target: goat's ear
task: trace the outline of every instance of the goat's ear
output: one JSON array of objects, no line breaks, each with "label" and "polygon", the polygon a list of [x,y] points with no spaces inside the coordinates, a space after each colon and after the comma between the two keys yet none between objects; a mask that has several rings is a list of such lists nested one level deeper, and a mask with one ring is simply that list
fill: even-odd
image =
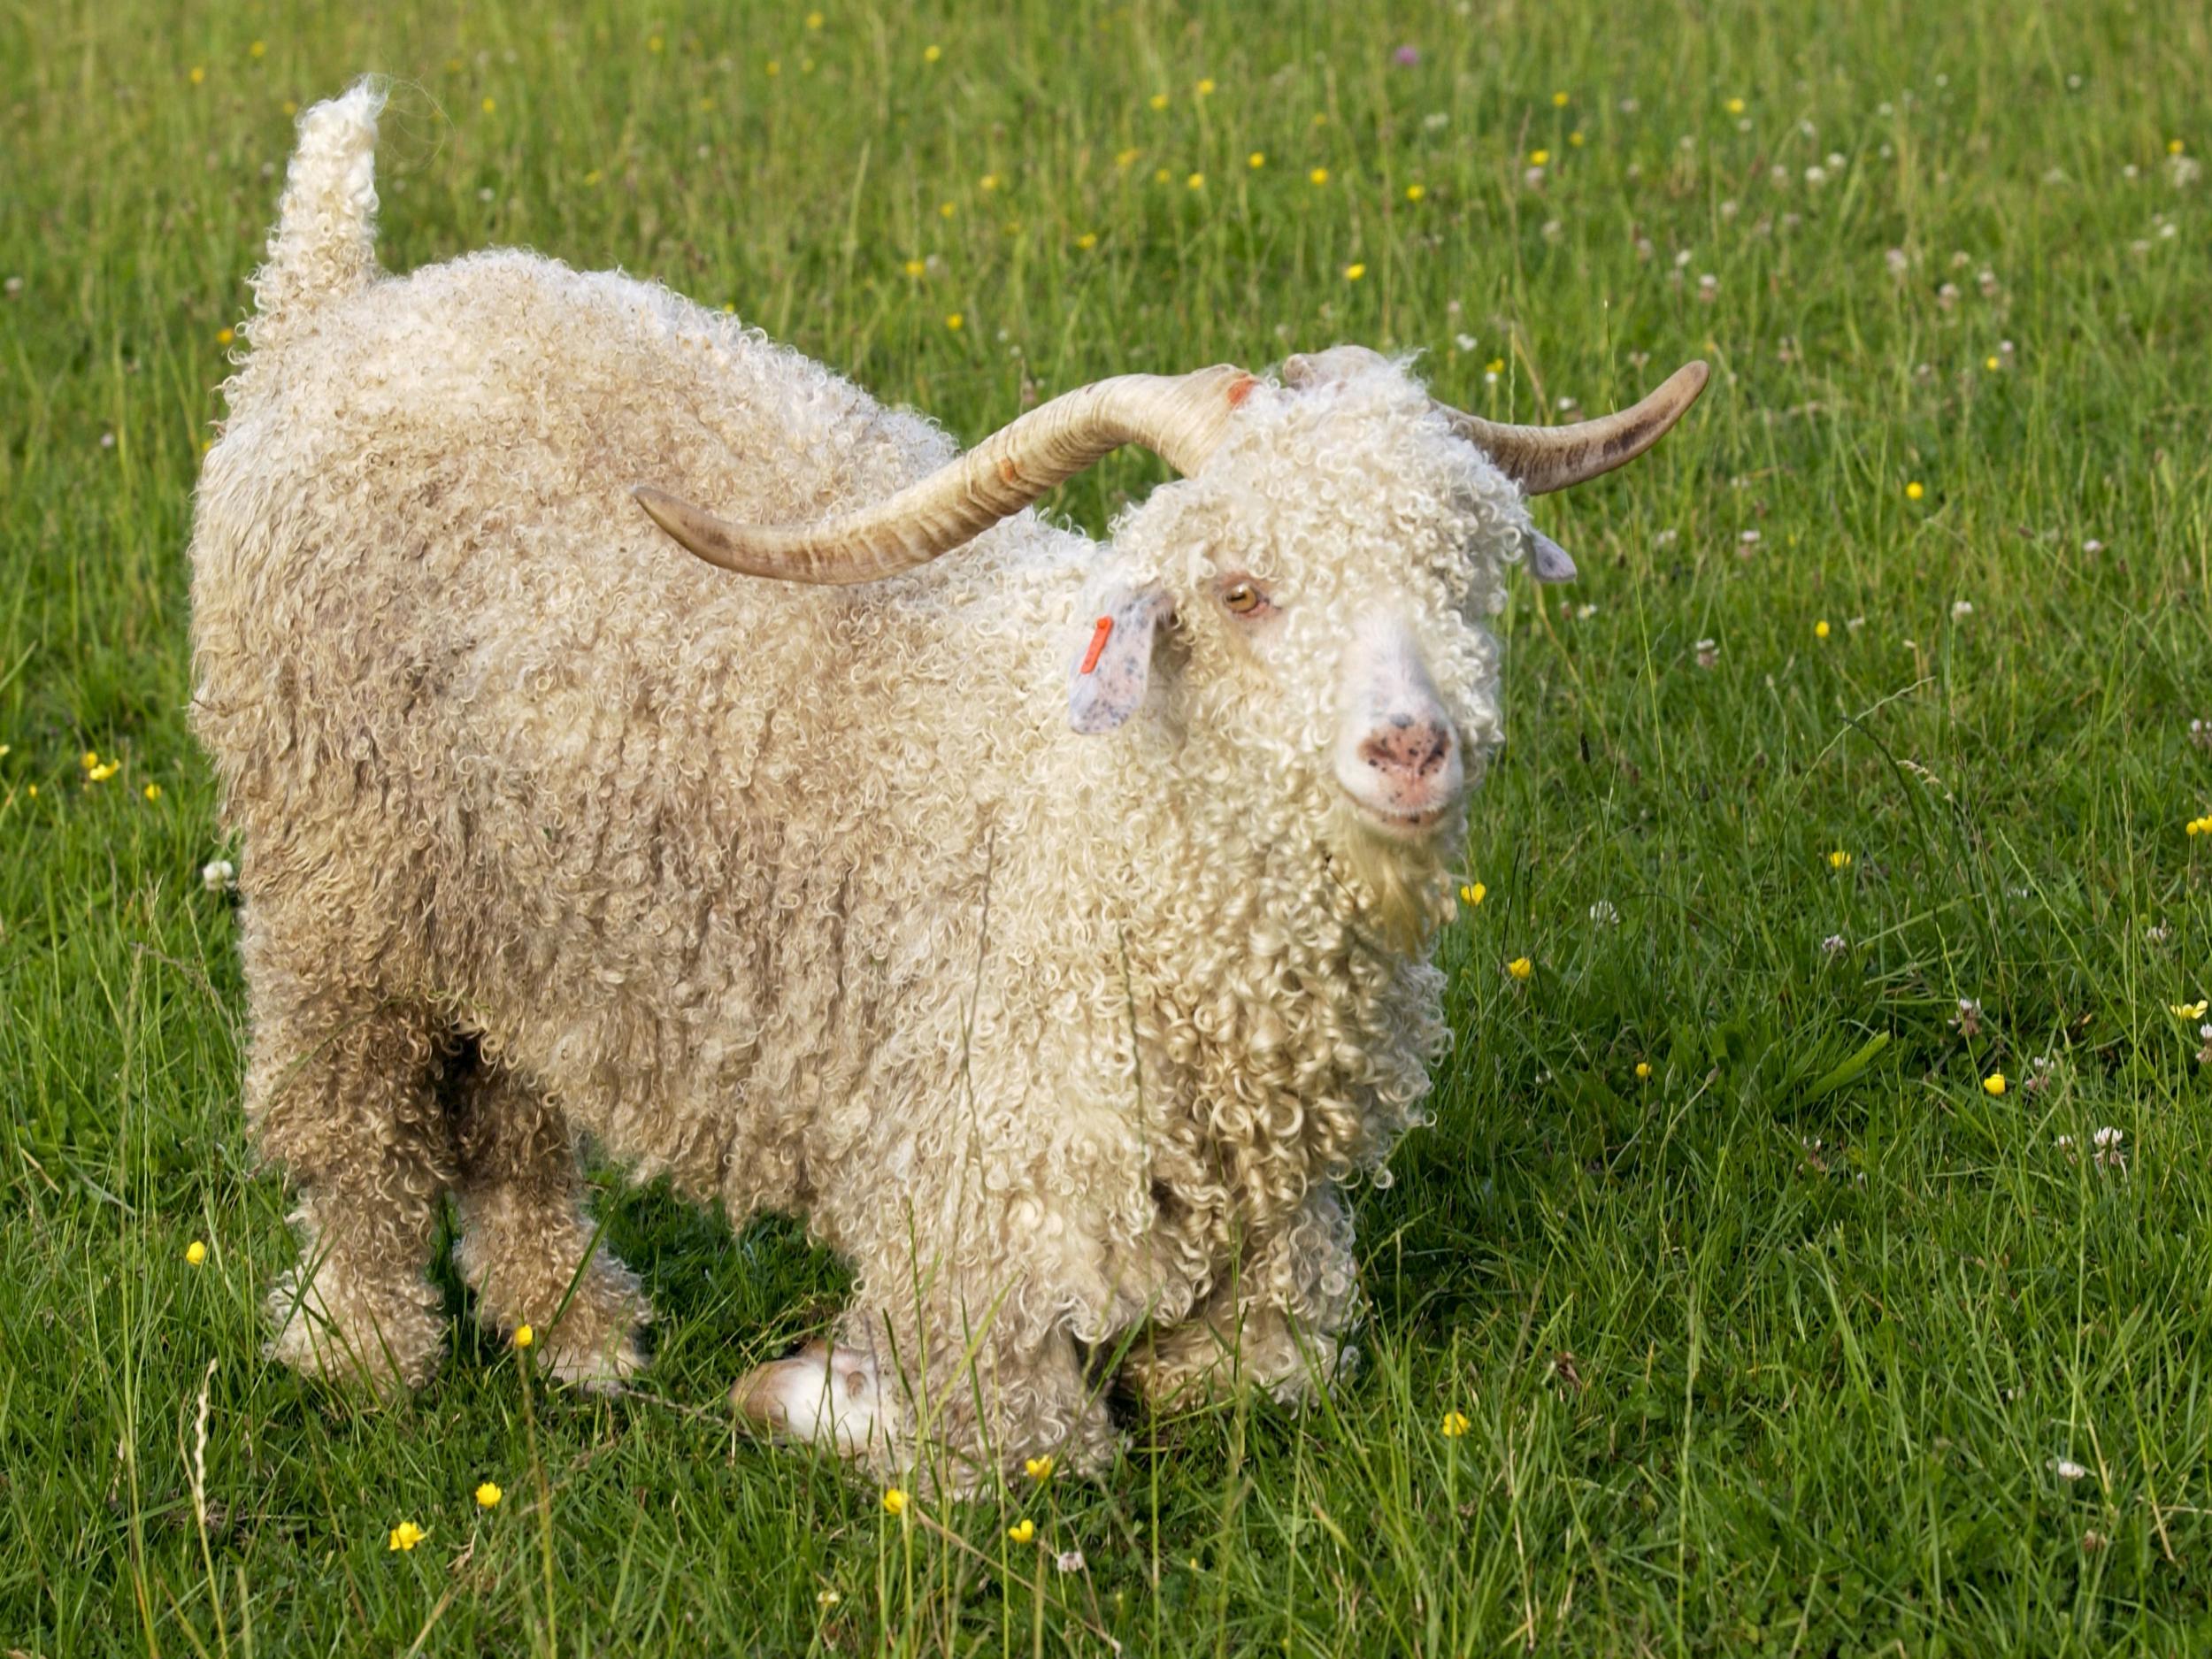
[{"label": "goat's ear", "polygon": [[1532,527],[1528,531],[1527,551],[1529,569],[1535,580],[1545,583],[1566,582],[1577,579],[1578,572],[1572,557],[1559,544]]},{"label": "goat's ear", "polygon": [[1112,586],[1098,595],[1099,609],[1070,666],[1070,720],[1074,731],[1087,734],[1106,733],[1120,726],[1141,703],[1148,689],[1156,630],[1173,612],[1171,596],[1161,588]]}]

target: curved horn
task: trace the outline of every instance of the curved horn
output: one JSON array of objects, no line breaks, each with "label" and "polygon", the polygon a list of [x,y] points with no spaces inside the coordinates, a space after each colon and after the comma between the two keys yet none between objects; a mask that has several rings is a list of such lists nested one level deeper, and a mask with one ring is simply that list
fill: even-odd
[{"label": "curved horn", "polygon": [[632,494],[662,529],[700,558],[738,573],[818,584],[843,585],[879,580],[918,567],[964,543],[1125,443],[1138,443],[1154,450],[1186,476],[1196,471],[1220,443],[1232,413],[1257,383],[1252,375],[1225,364],[1180,376],[1125,375],[1098,381],[1063,395],[1018,418],[939,471],[874,505],[813,526],[767,526],[726,523],[662,490],[641,485]]},{"label": "curved horn", "polygon": [[1705,362],[1693,361],[1676,372],[1662,386],[1631,408],[1592,420],[1548,427],[1494,423],[1440,403],[1437,404],[1458,433],[1480,449],[1529,495],[1545,494],[1585,482],[1637,457],[1654,445],[1698,398],[1709,375]]}]

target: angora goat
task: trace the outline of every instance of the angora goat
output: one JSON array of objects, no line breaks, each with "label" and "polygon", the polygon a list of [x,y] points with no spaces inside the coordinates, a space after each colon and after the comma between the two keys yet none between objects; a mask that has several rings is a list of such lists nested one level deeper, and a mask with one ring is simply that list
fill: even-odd
[{"label": "angora goat", "polygon": [[[374,88],[365,85],[305,113],[223,436],[205,459],[193,542],[196,717],[239,836],[251,1033],[244,1103],[257,1144],[296,1188],[303,1263],[274,1293],[275,1353],[307,1371],[419,1386],[442,1349],[440,1298],[425,1276],[446,1195],[457,1204],[459,1267],[490,1327],[536,1326],[538,1356],[564,1379],[611,1386],[640,1366],[644,1301],[581,1207],[577,1139],[729,1213],[792,1212],[855,1268],[856,1294],[827,1341],[741,1379],[737,1402],[764,1427],[962,1486],[1048,1450],[1091,1468],[1112,1450],[1111,1384],[1155,1401],[1241,1382],[1293,1399],[1331,1373],[1356,1298],[1346,1180],[1377,1167],[1418,1111],[1446,1033],[1430,952],[1471,784],[1501,737],[1494,613],[1512,565],[1572,573],[1523,503],[1640,454],[1696,396],[1701,364],[1624,413],[1563,428],[1502,427],[1436,404],[1401,365],[1355,347],[1288,360],[1275,380],[1230,369],[1101,381],[1039,407],[963,456],[939,428],[662,287],[504,251],[386,277],[373,256]],[[1095,543],[1029,511],[1057,482],[1125,442],[1148,445],[1180,472]]]}]

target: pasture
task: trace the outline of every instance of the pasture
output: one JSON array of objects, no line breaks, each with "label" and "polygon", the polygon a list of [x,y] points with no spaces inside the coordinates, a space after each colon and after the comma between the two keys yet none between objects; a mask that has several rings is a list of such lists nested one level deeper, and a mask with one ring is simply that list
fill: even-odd
[{"label": "pasture", "polygon": [[[1720,6],[1073,4],[442,6],[118,1],[0,13],[0,1651],[35,1654],[595,1653],[2087,1653],[2212,1648],[2212,19],[2176,0]],[[440,1379],[397,1409],[325,1391],[262,1359],[264,1291],[292,1254],[282,1194],[243,1136],[235,909],[200,872],[230,850],[186,721],[190,493],[300,108],[373,69],[396,79],[378,158],[383,261],[397,271],[500,243],[657,277],[973,438],[1082,380],[1358,342],[1420,358],[1439,395],[1494,418],[1547,421],[1624,404],[1693,356],[1716,371],[1703,402],[1647,460],[1535,510],[1583,578],[1516,593],[1503,617],[1510,741],[1476,798],[1461,915],[1441,937],[1456,1039],[1423,1130],[1358,1203],[1369,1310],[1357,1377],[1305,1416],[1248,1403],[1137,1422],[1108,1480],[1019,1479],[990,1502],[939,1509],[734,1432],[729,1382],[822,1323],[841,1274],[787,1221],[744,1227],[604,1174],[601,1214],[663,1317],[643,1388],[616,1402],[550,1391],[464,1320]],[[1164,469],[1127,450],[1050,503],[1094,530]]]}]

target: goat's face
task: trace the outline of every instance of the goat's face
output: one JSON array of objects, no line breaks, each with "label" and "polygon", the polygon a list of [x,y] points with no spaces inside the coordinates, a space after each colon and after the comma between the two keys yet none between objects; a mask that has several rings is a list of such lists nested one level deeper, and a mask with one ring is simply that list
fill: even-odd
[{"label": "goat's face", "polygon": [[[1478,620],[1502,606],[1506,570],[1525,557],[1540,580],[1571,577],[1571,561],[1530,526],[1522,497],[1595,477],[1646,450],[1697,397],[1706,369],[1693,363],[1629,411],[1544,431],[1502,426],[1434,403],[1402,368],[1360,347],[1287,360],[1277,386],[1225,365],[1178,377],[1119,376],[1062,395],[888,499],[816,526],[729,524],[650,487],[637,498],[664,530],[710,563],[749,574],[842,585],[895,575],[953,550],[1121,443],[1144,442],[1187,475],[1125,515],[1079,609],[1070,646],[1069,709],[1077,732],[1106,733],[1149,704],[1147,737],[1195,762],[1186,777],[1263,840],[1293,834],[1299,817],[1322,820],[1329,841],[1402,892],[1463,823],[1463,793],[1502,735],[1496,700],[1497,646]],[[1230,771],[1263,780],[1228,787]]]},{"label": "goat's face", "polygon": [[[1304,810],[1328,816],[1332,840],[1422,846],[1462,832],[1465,794],[1503,734],[1497,702],[1497,645],[1479,620],[1502,605],[1505,574],[1532,544],[1521,492],[1452,426],[1402,369],[1366,350],[1342,349],[1286,365],[1283,386],[1253,392],[1232,435],[1197,477],[1160,490],[1118,526],[1113,551],[1094,582],[1070,684],[1077,729],[1103,731],[1149,703],[1167,741],[1196,741],[1209,756],[1240,751],[1280,777]],[[1539,575],[1571,574],[1548,543]]]}]

